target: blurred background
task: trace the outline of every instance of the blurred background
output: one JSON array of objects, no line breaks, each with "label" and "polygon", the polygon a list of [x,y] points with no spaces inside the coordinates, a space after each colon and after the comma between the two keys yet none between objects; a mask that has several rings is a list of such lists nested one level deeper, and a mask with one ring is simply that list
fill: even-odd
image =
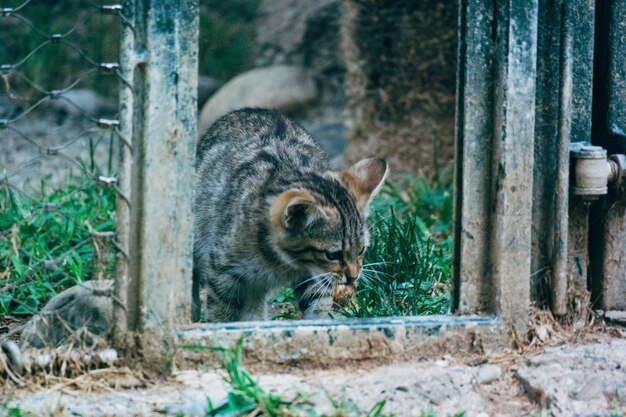
[{"label": "blurred background", "polygon": [[[299,120],[324,145],[336,167],[368,155],[381,154],[392,160],[393,173],[408,172],[430,176],[451,163],[453,151],[456,32],[456,2],[451,0],[408,1],[343,0],[232,0],[228,1],[202,0],[200,4],[199,121],[201,131],[224,112],[246,105],[278,108]],[[26,59],[18,68],[21,73],[45,89],[63,89],[75,83],[66,96],[78,106],[62,100],[52,103],[54,113],[38,111],[28,129],[43,133],[84,111],[94,117],[112,117],[116,112],[117,79],[94,70],[94,63],[118,62],[120,21],[116,16],[97,13],[92,2],[81,0],[32,0],[25,11],[31,25],[17,18],[3,19],[3,41],[0,45],[0,63],[10,64]],[[34,104],[43,94],[12,71],[4,71],[0,101],[1,118],[7,118]],[[72,32],[66,39],[85,51],[62,44],[60,48],[39,47],[46,34]],[[8,160],[8,141],[3,140],[2,165],[27,159],[29,155],[14,155]],[[24,1],[10,0],[6,7],[19,7]]]}]

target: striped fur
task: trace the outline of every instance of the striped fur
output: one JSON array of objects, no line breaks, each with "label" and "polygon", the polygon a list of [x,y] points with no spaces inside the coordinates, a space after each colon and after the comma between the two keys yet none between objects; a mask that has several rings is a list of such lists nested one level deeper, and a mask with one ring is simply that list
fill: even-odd
[{"label": "striped fur", "polygon": [[193,289],[194,319],[199,319],[201,309],[200,290],[206,293],[205,317],[212,322],[262,319],[266,316],[266,298],[271,291],[284,286],[293,286],[305,318],[324,316],[332,306],[332,291],[338,283],[354,283],[360,273],[363,253],[369,241],[365,221],[367,205],[386,177],[387,165],[381,158],[367,159],[344,171],[332,172],[328,170],[327,158],[314,140],[300,127],[277,112],[258,109],[244,109],[229,114],[216,121],[198,143],[196,193],[194,211],[195,231]]}]

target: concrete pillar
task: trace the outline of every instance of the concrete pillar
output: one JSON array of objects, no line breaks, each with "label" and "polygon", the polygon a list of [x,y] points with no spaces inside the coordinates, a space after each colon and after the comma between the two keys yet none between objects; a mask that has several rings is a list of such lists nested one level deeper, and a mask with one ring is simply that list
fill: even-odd
[{"label": "concrete pillar", "polygon": [[478,2],[462,0],[460,4],[459,30],[460,36],[457,86],[455,222],[454,281],[455,285],[454,302],[458,313],[495,313],[518,334],[524,334],[527,326],[530,303],[532,196],[534,150],[535,91],[538,5],[536,0],[527,2],[492,1]]},{"label": "concrete pillar", "polygon": [[121,93],[121,134],[130,144],[122,152],[121,187],[129,203],[121,201],[118,207],[118,230],[122,248],[127,256],[119,262],[116,284],[115,335],[118,340],[123,339],[126,331],[155,332],[169,332],[179,325],[191,322],[191,282],[193,233],[192,226],[192,209],[197,107],[196,103],[198,24],[198,0],[179,1],[171,0],[126,1],[123,11],[127,21],[122,42],[121,72],[125,80]]}]

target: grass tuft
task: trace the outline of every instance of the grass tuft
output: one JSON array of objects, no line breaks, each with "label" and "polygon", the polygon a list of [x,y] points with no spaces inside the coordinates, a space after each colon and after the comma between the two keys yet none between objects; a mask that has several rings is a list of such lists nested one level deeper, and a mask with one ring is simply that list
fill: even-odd
[{"label": "grass tuft", "polygon": [[84,177],[76,183],[61,188],[49,194],[43,191],[44,187],[30,195],[7,185],[0,189],[0,283],[0,314],[33,314],[56,293],[86,279],[113,275],[115,257],[110,238],[100,237],[104,232],[113,232],[115,228],[115,193],[112,189],[100,187]]},{"label": "grass tuft", "polygon": [[449,311],[450,297],[452,201],[451,181],[445,177],[431,182],[421,178],[404,177],[402,181],[387,184],[378,198],[373,201],[370,216],[370,246],[365,256],[363,271],[355,299],[351,304],[339,311],[345,317],[371,317],[443,314]]}]

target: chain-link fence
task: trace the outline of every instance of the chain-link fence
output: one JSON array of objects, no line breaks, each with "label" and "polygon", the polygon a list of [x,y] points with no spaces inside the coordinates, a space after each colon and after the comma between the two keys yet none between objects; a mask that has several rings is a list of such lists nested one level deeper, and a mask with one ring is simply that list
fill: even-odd
[{"label": "chain-link fence", "polygon": [[126,145],[119,132],[118,101],[119,84],[122,80],[119,69],[120,30],[126,24],[121,4],[104,4],[77,0],[63,1],[10,1],[0,5],[0,73],[1,77],[0,108],[0,314],[30,314],[37,311],[52,295],[65,288],[88,279],[101,279],[114,276],[116,255],[119,251],[115,233],[116,219],[115,204],[122,197],[118,187],[118,152]]}]

